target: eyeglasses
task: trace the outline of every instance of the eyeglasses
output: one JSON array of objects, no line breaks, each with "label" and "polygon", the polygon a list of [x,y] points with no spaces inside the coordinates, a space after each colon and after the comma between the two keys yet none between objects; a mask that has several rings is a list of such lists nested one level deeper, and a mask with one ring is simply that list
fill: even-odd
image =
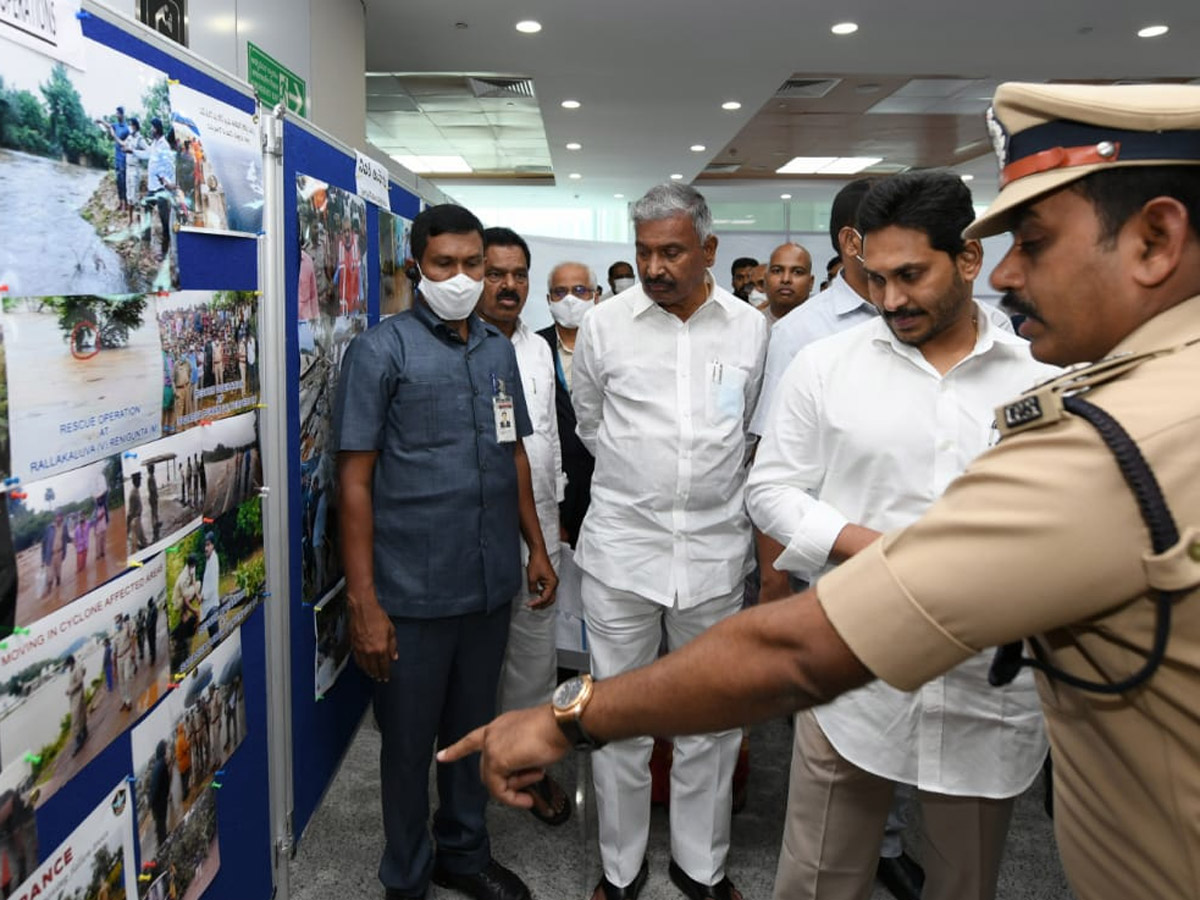
[{"label": "eyeglasses", "polygon": [[497,284],[503,281],[507,277],[511,277],[517,284],[526,284],[528,281],[528,272],[523,270],[513,271],[509,270],[487,269],[484,276],[488,283]]},{"label": "eyeglasses", "polygon": [[595,295],[596,288],[580,284],[568,288],[564,286],[557,286],[550,289],[549,294],[556,300],[561,300],[565,298],[568,293],[579,299],[588,299]]}]

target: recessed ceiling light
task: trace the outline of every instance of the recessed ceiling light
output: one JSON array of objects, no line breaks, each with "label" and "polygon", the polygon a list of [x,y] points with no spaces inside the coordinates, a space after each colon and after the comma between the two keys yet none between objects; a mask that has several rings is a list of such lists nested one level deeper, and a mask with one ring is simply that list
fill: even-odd
[{"label": "recessed ceiling light", "polygon": [[780,195],[780,199],[784,200],[788,200],[792,199],[792,195],[789,193],[784,193]]},{"label": "recessed ceiling light", "polygon": [[975,175],[971,174],[961,174],[961,181],[968,182],[974,180]]},{"label": "recessed ceiling light", "polygon": [[542,31],[542,25],[538,22],[534,20],[524,20],[517,23],[515,27],[519,32],[527,34],[534,34]]},{"label": "recessed ceiling light", "polygon": [[706,146],[702,144],[692,144],[689,149],[693,152],[703,152],[706,150]]},{"label": "recessed ceiling light", "polygon": [[1169,31],[1169,26],[1160,24],[1144,27],[1138,30],[1137,35],[1142,38],[1151,38],[1161,36],[1165,34]]},{"label": "recessed ceiling light", "polygon": [[418,174],[439,173],[470,173],[474,170],[461,155],[405,155],[397,154],[390,157],[411,171]]},{"label": "recessed ceiling light", "polygon": [[880,157],[840,157],[832,164],[825,166],[820,170],[820,174],[855,174],[882,161]]},{"label": "recessed ceiling light", "polygon": [[613,195],[614,199],[624,199],[625,194],[621,193],[616,193]]},{"label": "recessed ceiling light", "polygon": [[582,150],[582,145],[577,142],[570,142],[565,145],[566,149],[571,150]]},{"label": "recessed ceiling light", "polygon": [[582,177],[581,173],[570,173],[568,176],[570,179],[577,180],[581,179]]},{"label": "recessed ceiling light", "polygon": [[842,36],[855,33],[859,27],[855,22],[842,22],[831,26],[831,33]]},{"label": "recessed ceiling light", "polygon": [[569,99],[562,101],[561,106],[566,109],[576,109],[580,108],[581,104],[578,100]]},{"label": "recessed ceiling light", "polygon": [[683,175],[679,173],[674,173],[670,175],[670,180],[683,180]]},{"label": "recessed ceiling light", "polygon": [[727,101],[722,104],[722,110],[732,111],[740,109],[742,105],[739,101]]},{"label": "recessed ceiling light", "polygon": [[836,174],[853,174],[881,162],[882,158],[870,157],[795,157],[783,166],[775,170],[777,174],[793,175]]}]

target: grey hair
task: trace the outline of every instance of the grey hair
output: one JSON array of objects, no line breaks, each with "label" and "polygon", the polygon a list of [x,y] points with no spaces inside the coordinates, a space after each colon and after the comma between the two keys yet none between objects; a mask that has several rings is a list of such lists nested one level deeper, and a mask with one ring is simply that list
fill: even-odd
[{"label": "grey hair", "polygon": [[652,188],[631,206],[631,217],[636,226],[644,222],[658,221],[681,214],[689,215],[701,244],[713,234],[712,216],[704,196],[690,186],[679,182],[659,184]]},{"label": "grey hair", "polygon": [[578,261],[567,260],[556,264],[551,270],[547,278],[547,289],[548,293],[552,289],[554,277],[561,268],[568,266],[577,266],[583,268],[587,271],[589,280],[589,286],[595,288],[598,284],[595,272],[590,266]]}]

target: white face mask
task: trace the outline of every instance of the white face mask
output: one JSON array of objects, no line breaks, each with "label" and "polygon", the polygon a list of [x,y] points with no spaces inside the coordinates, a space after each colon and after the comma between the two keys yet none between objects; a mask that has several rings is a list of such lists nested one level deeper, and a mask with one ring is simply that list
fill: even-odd
[{"label": "white face mask", "polygon": [[594,300],[583,300],[569,294],[561,300],[549,302],[549,306],[551,314],[555,322],[562,328],[572,330],[578,328],[584,316],[594,305]]},{"label": "white face mask", "polygon": [[635,278],[629,277],[619,278],[614,279],[613,283],[614,293],[620,293],[632,287],[635,283]]},{"label": "white face mask", "polygon": [[748,296],[749,303],[757,307],[768,300],[767,295],[761,291],[753,289]]},{"label": "white face mask", "polygon": [[483,280],[475,281],[462,272],[444,281],[429,281],[417,267],[420,278],[419,288],[421,295],[436,315],[444,321],[459,321],[467,318],[474,309],[482,293],[483,287]]}]

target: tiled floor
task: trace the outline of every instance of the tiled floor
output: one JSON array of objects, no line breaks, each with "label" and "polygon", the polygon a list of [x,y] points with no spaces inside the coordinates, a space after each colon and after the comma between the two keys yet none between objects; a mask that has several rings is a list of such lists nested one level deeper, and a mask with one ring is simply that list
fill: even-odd
[{"label": "tiled floor", "polygon": [[[377,782],[379,737],[369,720],[361,728],[323,802],[303,836],[289,874],[293,900],[327,900],[331,898],[383,898],[376,871],[382,838]],[[492,804],[489,814],[494,856],[524,878],[536,900],[588,900],[600,873],[594,809],[591,804],[590,779],[585,779],[584,812],[555,830],[536,821],[529,813]],[[747,900],[770,900],[784,813],[792,733],[784,721],[773,721],[757,727],[752,734],[750,796],[746,810],[734,817],[728,873]],[[1069,900],[1071,896],[1056,855],[1051,825],[1042,809],[1041,779],[1018,801],[1000,879],[997,900]],[[649,850],[650,875],[642,900],[678,900],[681,896],[667,878],[669,851],[666,812],[654,810]],[[567,758],[556,773],[565,784],[576,784],[577,759]],[[463,895],[431,886],[428,900],[447,900]],[[919,857],[919,829],[914,826],[908,842]],[[871,900],[887,900],[891,896],[878,885]]]}]

